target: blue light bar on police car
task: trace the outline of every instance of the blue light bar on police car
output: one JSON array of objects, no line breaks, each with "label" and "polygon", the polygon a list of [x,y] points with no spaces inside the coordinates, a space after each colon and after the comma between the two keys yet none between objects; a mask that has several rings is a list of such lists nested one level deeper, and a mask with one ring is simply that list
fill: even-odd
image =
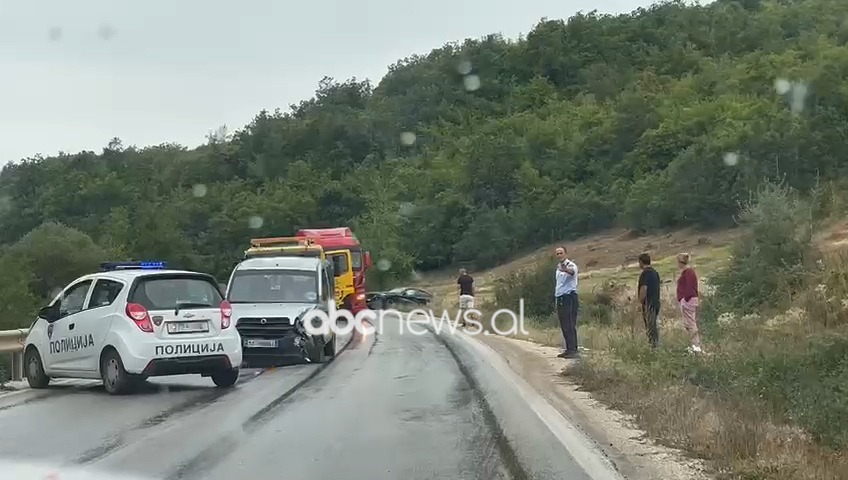
[{"label": "blue light bar on police car", "polygon": [[162,261],[137,261],[135,262],[105,262],[101,263],[101,270],[104,271],[120,270],[135,269],[163,269],[167,268],[166,262]]}]

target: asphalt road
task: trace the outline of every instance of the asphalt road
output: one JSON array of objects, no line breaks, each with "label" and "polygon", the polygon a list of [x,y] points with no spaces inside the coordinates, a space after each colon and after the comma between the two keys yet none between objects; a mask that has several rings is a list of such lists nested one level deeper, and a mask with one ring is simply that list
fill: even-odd
[{"label": "asphalt road", "polygon": [[69,470],[79,467],[160,479],[359,479],[553,479],[584,480],[617,479],[580,434],[528,389],[485,347],[464,335],[436,334],[415,324],[419,335],[413,334],[396,319],[387,319],[379,335],[354,335],[334,361],[321,365],[299,365],[267,370],[243,370],[237,387],[228,391],[216,389],[208,378],[185,376],[151,379],[145,391],[126,397],[109,397],[97,382],[80,381],[75,385],[57,385],[45,391],[26,391],[0,396],[0,460],[48,463]]}]

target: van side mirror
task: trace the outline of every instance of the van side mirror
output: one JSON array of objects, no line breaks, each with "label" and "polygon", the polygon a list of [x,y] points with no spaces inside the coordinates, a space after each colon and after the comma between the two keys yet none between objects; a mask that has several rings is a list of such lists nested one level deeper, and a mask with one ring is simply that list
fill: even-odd
[{"label": "van side mirror", "polygon": [[53,305],[44,307],[40,309],[38,316],[42,318],[51,323],[55,321],[59,318],[58,302]]},{"label": "van side mirror", "polygon": [[369,251],[365,251],[364,254],[364,259],[365,267],[369,269],[372,265],[372,261],[371,256]]}]

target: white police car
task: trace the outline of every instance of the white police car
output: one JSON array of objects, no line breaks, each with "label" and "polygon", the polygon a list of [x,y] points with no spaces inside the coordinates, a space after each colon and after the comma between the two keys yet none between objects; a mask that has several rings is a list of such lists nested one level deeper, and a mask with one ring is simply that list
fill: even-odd
[{"label": "white police car", "polygon": [[184,374],[209,375],[218,387],[231,387],[237,382],[242,356],[241,337],[231,322],[232,309],[222,296],[216,278],[202,273],[167,269],[164,262],[114,262],[101,264],[101,272],[83,276],[73,281],[46,307],[42,308],[25,341],[24,361],[28,382],[32,388],[46,388],[50,379],[56,377],[102,379],[108,394],[122,394],[147,377]]}]

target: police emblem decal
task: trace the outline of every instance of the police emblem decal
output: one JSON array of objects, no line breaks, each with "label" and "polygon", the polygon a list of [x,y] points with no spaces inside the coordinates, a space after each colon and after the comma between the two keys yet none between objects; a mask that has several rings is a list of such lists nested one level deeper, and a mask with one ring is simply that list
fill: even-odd
[{"label": "police emblem decal", "polygon": [[47,331],[48,339],[52,339],[52,335],[54,326],[53,324],[49,324],[47,328]]}]

